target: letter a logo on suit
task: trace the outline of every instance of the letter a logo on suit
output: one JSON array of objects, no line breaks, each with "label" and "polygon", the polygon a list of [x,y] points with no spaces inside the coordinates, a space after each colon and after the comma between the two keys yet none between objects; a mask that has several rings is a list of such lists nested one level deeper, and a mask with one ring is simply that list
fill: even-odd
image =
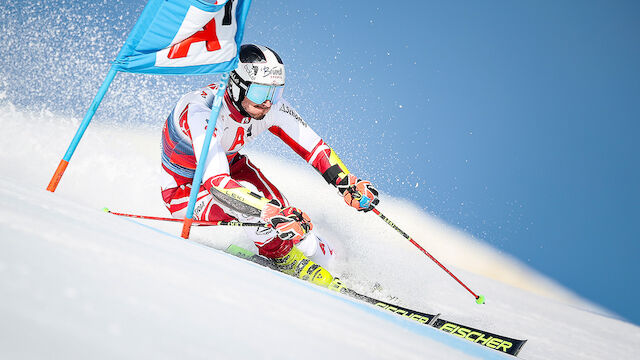
[{"label": "letter a logo on suit", "polygon": [[245,142],[244,138],[245,136],[245,132],[244,128],[240,127],[237,130],[236,135],[234,141],[229,150],[230,151],[234,151],[235,147],[239,145],[244,146]]}]

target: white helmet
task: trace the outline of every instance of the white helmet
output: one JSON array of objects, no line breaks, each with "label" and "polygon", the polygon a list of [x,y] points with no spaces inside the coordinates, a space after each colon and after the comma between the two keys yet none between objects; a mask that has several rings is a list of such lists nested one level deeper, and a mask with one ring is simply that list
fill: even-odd
[{"label": "white helmet", "polygon": [[241,105],[242,100],[246,97],[255,103],[260,104],[269,99],[273,103],[277,102],[282,93],[285,82],[285,69],[282,61],[280,57],[276,52],[265,46],[250,44],[241,45],[239,56],[240,61],[238,66],[235,70],[231,71],[227,89],[230,97],[238,109],[246,116],[244,109]]}]

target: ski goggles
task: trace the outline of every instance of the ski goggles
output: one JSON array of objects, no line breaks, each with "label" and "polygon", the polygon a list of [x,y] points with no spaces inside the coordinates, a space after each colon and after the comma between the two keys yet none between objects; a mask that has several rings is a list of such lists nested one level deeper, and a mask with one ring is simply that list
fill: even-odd
[{"label": "ski goggles", "polygon": [[284,86],[265,85],[261,84],[252,83],[247,90],[246,97],[253,102],[257,104],[261,104],[267,100],[271,100],[271,103],[276,103],[280,98],[283,92]]}]

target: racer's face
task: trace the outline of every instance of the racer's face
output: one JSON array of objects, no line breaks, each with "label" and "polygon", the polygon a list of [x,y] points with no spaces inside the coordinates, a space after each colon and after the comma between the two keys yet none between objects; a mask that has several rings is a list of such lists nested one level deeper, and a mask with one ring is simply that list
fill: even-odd
[{"label": "racer's face", "polygon": [[270,110],[272,105],[271,100],[266,100],[261,104],[257,104],[245,97],[242,101],[241,104],[246,112],[253,118],[259,120],[263,119]]}]

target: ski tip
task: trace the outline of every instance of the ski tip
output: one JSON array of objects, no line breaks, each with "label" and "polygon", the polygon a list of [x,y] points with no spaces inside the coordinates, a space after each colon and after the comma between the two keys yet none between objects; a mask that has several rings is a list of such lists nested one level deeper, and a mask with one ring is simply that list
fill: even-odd
[{"label": "ski tip", "polygon": [[102,208],[102,212],[103,211],[107,213],[110,213],[110,211],[107,207],[103,207],[105,208]]},{"label": "ski tip", "polygon": [[476,303],[479,304],[485,304],[485,297],[482,295],[478,295],[478,297],[476,299]]}]

